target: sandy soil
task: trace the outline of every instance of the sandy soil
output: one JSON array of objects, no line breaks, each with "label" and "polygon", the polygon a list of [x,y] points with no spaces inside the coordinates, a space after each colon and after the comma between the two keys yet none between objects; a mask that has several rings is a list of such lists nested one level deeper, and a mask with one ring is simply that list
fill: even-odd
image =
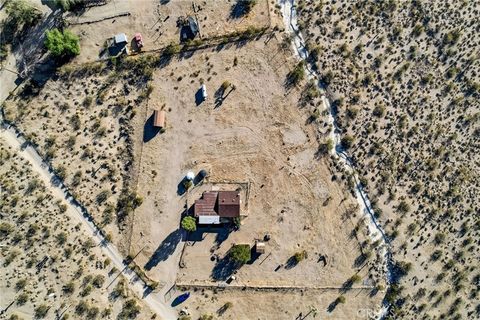
[{"label": "sandy soil", "polygon": [[393,300],[402,302],[395,311],[400,318],[413,319],[421,316],[456,318],[474,318],[479,316],[475,268],[479,258],[479,252],[473,244],[478,236],[479,224],[477,216],[480,180],[476,174],[478,160],[478,121],[479,107],[478,100],[479,64],[476,50],[480,39],[473,22],[478,3],[453,4],[412,2],[354,3],[347,1],[318,3],[311,1],[301,1],[298,6],[305,39],[310,49],[319,53],[311,59],[322,75],[322,80],[338,111],[338,119],[344,135],[354,137],[354,142],[348,152],[352,155],[359,173],[381,222],[385,226],[392,241],[395,259],[411,270],[400,279],[401,294],[394,295]]}]

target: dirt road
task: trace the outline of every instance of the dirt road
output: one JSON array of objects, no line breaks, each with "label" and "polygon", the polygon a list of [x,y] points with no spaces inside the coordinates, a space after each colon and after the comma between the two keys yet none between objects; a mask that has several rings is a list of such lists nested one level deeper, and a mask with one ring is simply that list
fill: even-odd
[{"label": "dirt road", "polygon": [[176,319],[176,314],[175,310],[165,303],[162,295],[158,293],[151,293],[145,297],[143,296],[145,291],[145,283],[130,269],[123,262],[124,259],[115,246],[107,242],[94,223],[84,216],[83,209],[67,192],[65,187],[62,182],[58,180],[54,173],[50,171],[48,166],[32,146],[25,146],[25,140],[17,135],[13,129],[2,127],[0,131],[0,138],[4,139],[17,153],[25,159],[32,165],[33,171],[37,172],[40,178],[45,184],[54,197],[61,200],[67,207],[66,214],[81,222],[83,226],[100,247],[105,255],[110,259],[117,269],[121,271],[123,275],[129,283],[132,291],[150,307],[152,311],[156,313],[163,319]]}]

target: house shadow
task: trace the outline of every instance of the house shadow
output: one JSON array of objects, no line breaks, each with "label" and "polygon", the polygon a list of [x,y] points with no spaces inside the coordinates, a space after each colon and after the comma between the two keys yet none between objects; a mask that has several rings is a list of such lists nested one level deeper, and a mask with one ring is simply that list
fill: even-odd
[{"label": "house shadow", "polygon": [[182,233],[181,229],[177,229],[168,235],[162,242],[151,257],[144,267],[146,270],[150,270],[154,267],[158,265],[158,263],[162,261],[166,261],[175,251],[178,245],[182,239]]},{"label": "house shadow", "polygon": [[211,276],[214,280],[219,281],[225,281],[229,279],[235,272],[240,267],[239,264],[230,259],[230,258],[227,253],[227,255],[218,261],[212,270],[212,272]]},{"label": "house shadow", "polygon": [[204,240],[206,234],[215,234],[215,245],[220,246],[223,242],[227,240],[229,236],[233,229],[230,225],[212,225],[210,226],[197,226],[196,231],[190,232],[187,236],[187,241],[191,241],[193,242],[200,241]]},{"label": "house shadow", "polygon": [[206,100],[203,98],[202,89],[200,88],[196,91],[195,96],[195,102],[196,106],[198,106],[204,102]]},{"label": "house shadow", "polygon": [[152,112],[152,114],[145,123],[144,126],[143,142],[145,143],[150,141],[152,139],[160,132],[160,128],[158,128],[153,125],[154,123],[154,115]]}]

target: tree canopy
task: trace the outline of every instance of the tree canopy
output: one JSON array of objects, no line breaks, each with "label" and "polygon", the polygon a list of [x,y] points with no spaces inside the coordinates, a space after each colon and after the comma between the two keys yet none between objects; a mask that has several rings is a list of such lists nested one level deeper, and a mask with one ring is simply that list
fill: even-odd
[{"label": "tree canopy", "polygon": [[56,57],[72,57],[80,53],[79,38],[67,29],[62,32],[55,28],[49,31],[46,31],[46,36],[45,45],[52,55]]},{"label": "tree canopy", "polygon": [[194,217],[191,216],[187,216],[182,219],[181,224],[182,228],[186,230],[186,231],[193,232],[196,230],[196,221]]},{"label": "tree canopy", "polygon": [[22,25],[31,25],[38,21],[41,17],[41,11],[28,2],[24,0],[11,0],[6,2],[6,12],[10,21],[15,24],[18,29]]},{"label": "tree canopy", "polygon": [[229,254],[230,258],[234,261],[238,263],[243,264],[247,263],[251,258],[251,253],[250,246],[247,244],[238,244],[240,245],[235,245],[230,249]]}]

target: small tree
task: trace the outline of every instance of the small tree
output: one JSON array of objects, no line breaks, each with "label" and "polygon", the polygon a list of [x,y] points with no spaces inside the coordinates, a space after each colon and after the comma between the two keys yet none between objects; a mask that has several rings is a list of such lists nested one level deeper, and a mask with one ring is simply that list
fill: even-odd
[{"label": "small tree", "polygon": [[43,304],[35,308],[35,317],[38,318],[45,318],[48,312],[49,308],[47,305]]},{"label": "small tree", "polygon": [[229,253],[229,257],[234,261],[240,264],[244,264],[248,262],[251,258],[251,253],[250,246],[247,244],[238,244],[240,245],[235,245],[230,249]]},{"label": "small tree", "polygon": [[80,53],[79,38],[67,29],[62,32],[55,28],[49,31],[46,31],[46,36],[45,45],[52,55],[59,58],[67,58],[72,57]]},{"label": "small tree", "polygon": [[189,232],[193,232],[196,231],[196,220],[194,217],[190,216],[187,216],[183,218],[181,224],[182,228]]}]

